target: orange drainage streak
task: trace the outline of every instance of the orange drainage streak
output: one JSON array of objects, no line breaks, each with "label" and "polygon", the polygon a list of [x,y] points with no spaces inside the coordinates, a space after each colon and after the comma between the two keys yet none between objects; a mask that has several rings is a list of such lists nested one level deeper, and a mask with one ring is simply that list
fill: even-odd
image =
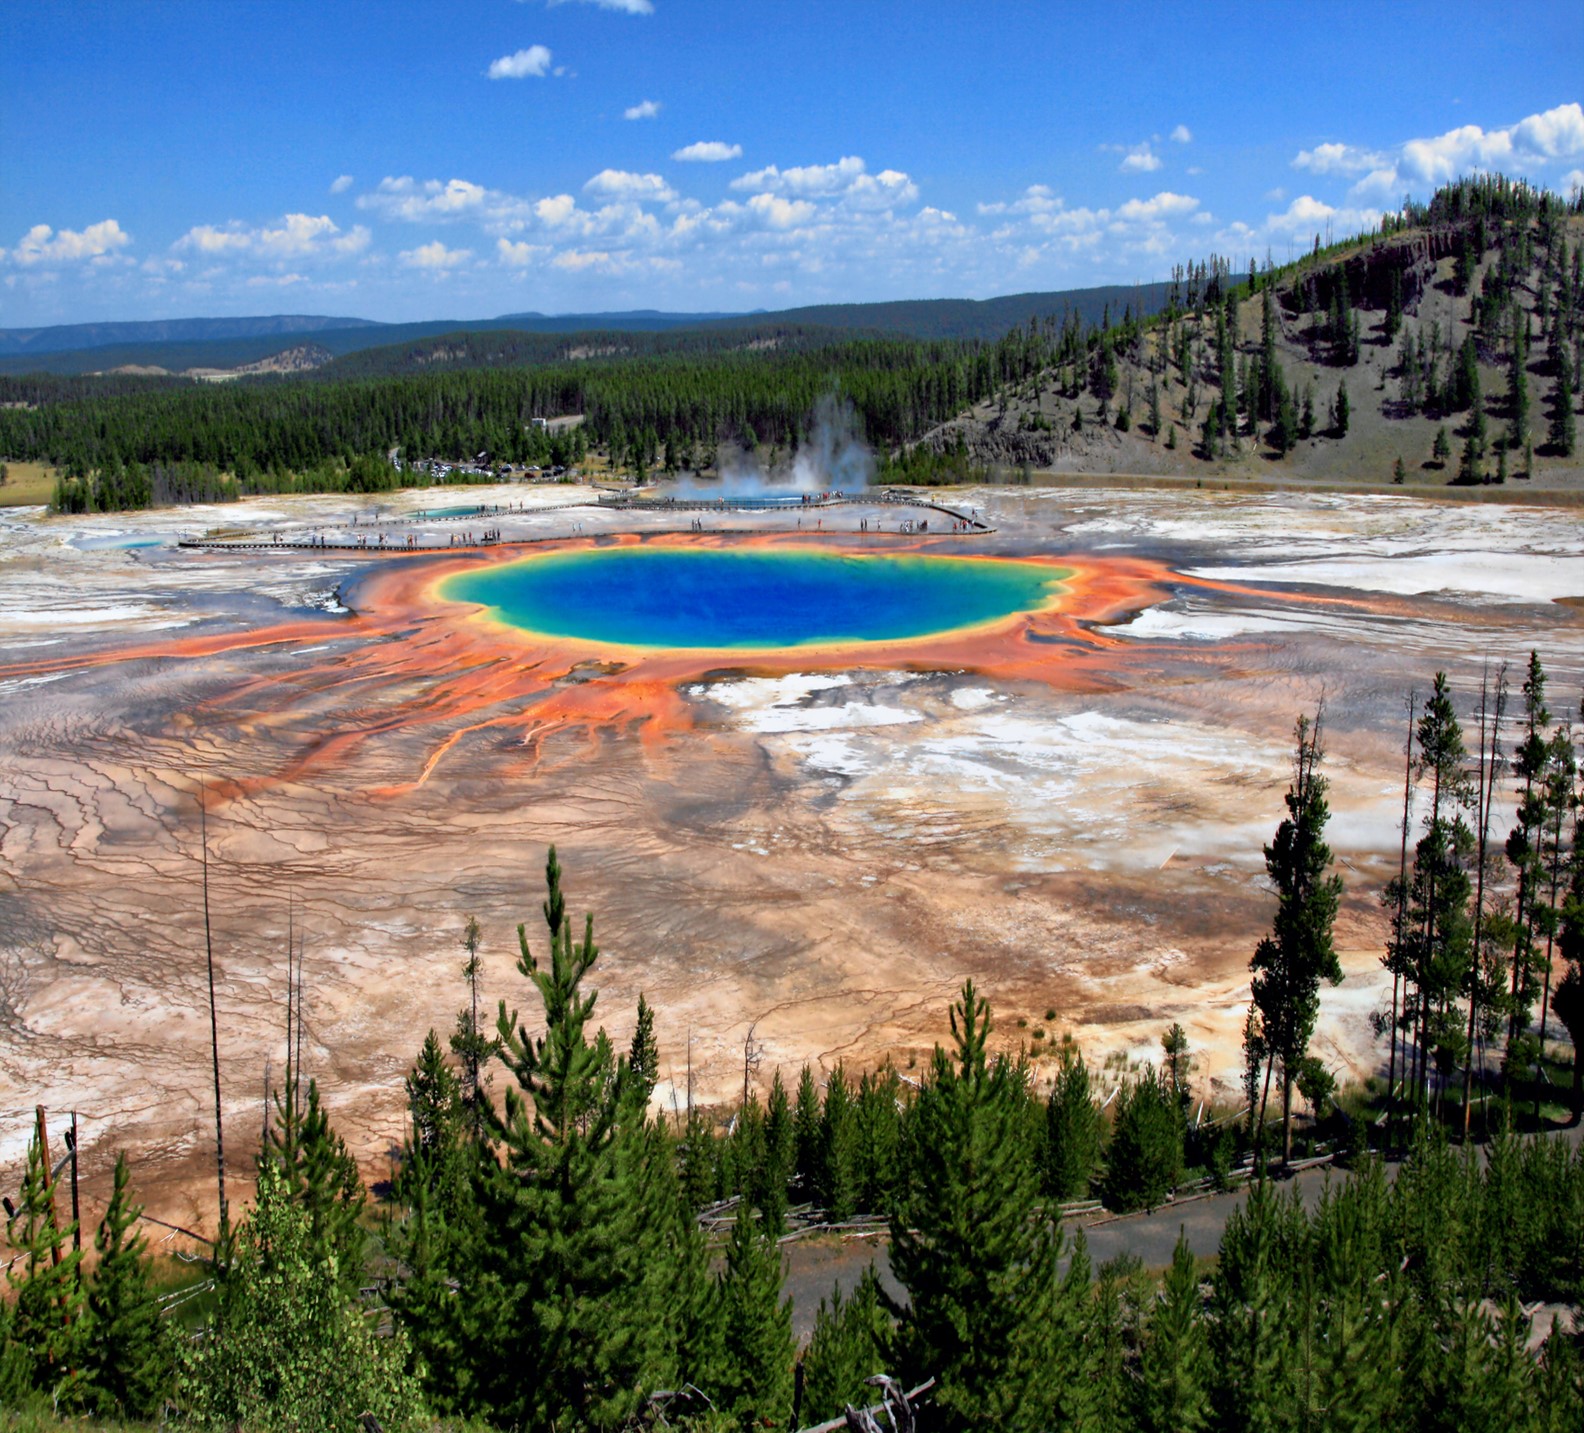
[{"label": "orange drainage streak", "polygon": [[[242,795],[347,765],[368,741],[411,732],[421,740],[410,781],[367,788],[369,795],[395,797],[425,784],[462,742],[483,731],[516,731],[521,763],[530,769],[542,759],[546,738],[570,728],[595,740],[612,733],[635,733],[651,753],[692,726],[693,714],[681,688],[722,670],[759,675],[828,670],[966,671],[994,678],[1040,682],[1069,691],[1097,691],[1115,685],[1123,654],[1148,650],[1148,644],[1114,638],[1093,630],[1167,598],[1174,586],[1204,586],[1147,559],[1048,556],[983,558],[1067,568],[1061,591],[1047,607],[990,624],[912,640],[771,651],[635,649],[536,635],[500,625],[473,608],[438,598],[435,588],[450,574],[476,566],[480,556],[463,551],[374,571],[360,580],[352,598],[357,612],[346,619],[288,623],[241,633],[171,639],[98,653],[0,667],[0,677],[103,668],[130,661],[189,661],[290,645],[334,646],[311,656],[278,681],[251,672],[205,701],[206,711],[220,721],[246,719],[291,741],[290,728],[322,720],[273,773],[233,783],[228,794]],[[807,534],[731,536],[680,534],[646,539],[639,535],[533,544],[533,552],[642,544],[772,547],[814,545]],[[926,552],[940,544],[927,537],[884,545],[884,552]],[[489,550],[488,561],[510,560],[524,549],[503,545]],[[844,542],[840,550],[867,550]]]}]

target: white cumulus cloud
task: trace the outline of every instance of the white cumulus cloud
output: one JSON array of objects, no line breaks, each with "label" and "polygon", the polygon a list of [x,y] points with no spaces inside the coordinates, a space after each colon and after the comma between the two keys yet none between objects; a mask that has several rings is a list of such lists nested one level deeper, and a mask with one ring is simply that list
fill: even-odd
[{"label": "white cumulus cloud", "polygon": [[542,44],[537,44],[499,58],[490,64],[487,73],[490,80],[542,77],[549,73],[552,62],[552,52]]},{"label": "white cumulus cloud", "polygon": [[524,268],[535,260],[551,251],[545,246],[531,244],[525,241],[511,241],[503,237],[497,240],[497,257],[502,265],[514,268]]},{"label": "white cumulus cloud", "polygon": [[382,179],[374,192],[362,195],[356,201],[359,208],[373,211],[387,218],[413,222],[450,222],[467,219],[490,225],[503,226],[524,220],[532,210],[527,201],[464,179],[416,181],[412,176],[386,177]]},{"label": "white cumulus cloud", "polygon": [[678,197],[660,175],[652,173],[637,173],[606,168],[589,179],[584,186],[586,192],[609,198],[639,202],[669,202]]},{"label": "white cumulus cloud", "polygon": [[783,170],[772,164],[762,169],[745,174],[732,181],[731,188],[741,191],[759,191],[817,197],[835,196],[846,191],[857,178],[867,171],[862,158],[848,156],[832,164],[794,167]]},{"label": "white cumulus cloud", "polygon": [[1432,137],[1410,139],[1389,153],[1331,141],[1299,152],[1292,165],[1320,175],[1361,176],[1350,191],[1354,200],[1396,198],[1408,187],[1431,188],[1472,172],[1502,169],[1523,172],[1541,171],[1551,164],[1584,156],[1584,108],[1576,101],[1525,117],[1511,125],[1490,129],[1468,123]]},{"label": "white cumulus cloud", "polygon": [[565,3],[578,3],[591,4],[601,9],[633,15],[647,15],[653,13],[652,0],[546,0],[547,8],[552,8]]},{"label": "white cumulus cloud", "polygon": [[399,259],[404,266],[432,271],[449,271],[467,262],[472,256],[472,251],[467,249],[449,249],[439,240],[400,253]]},{"label": "white cumulus cloud", "polygon": [[888,169],[870,175],[863,158],[846,156],[831,164],[791,167],[783,170],[773,164],[734,179],[730,187],[735,190],[777,195],[797,199],[837,199],[848,209],[881,210],[914,203],[920,197],[917,185],[904,172]]},{"label": "white cumulus cloud", "polygon": [[329,192],[333,195],[338,195],[351,188],[354,182],[353,176],[348,174],[342,174],[335,179],[329,187]]},{"label": "white cumulus cloud", "polygon": [[559,254],[551,261],[554,267],[567,271],[578,272],[589,269],[609,269],[613,267],[612,255],[604,251],[588,251],[568,250]]},{"label": "white cumulus cloud", "polygon": [[31,267],[42,264],[72,263],[107,259],[130,243],[131,238],[114,219],[106,219],[78,231],[66,230],[55,231],[47,224],[33,225],[19,241],[8,257],[17,265]]},{"label": "white cumulus cloud", "polygon": [[344,233],[327,215],[286,214],[277,225],[249,227],[236,220],[224,226],[200,225],[191,228],[171,246],[173,250],[194,253],[213,258],[248,256],[276,262],[309,258],[346,257],[368,248],[372,234],[361,224]]},{"label": "white cumulus cloud", "polygon": [[653,100],[646,99],[625,109],[623,113],[624,120],[634,121],[655,118],[660,114],[662,107],[661,103]]},{"label": "white cumulus cloud", "polygon": [[769,227],[776,229],[787,229],[808,224],[818,212],[816,204],[806,200],[794,200],[770,193],[757,193],[747,201],[747,209]]},{"label": "white cumulus cloud", "polygon": [[1385,156],[1375,151],[1335,142],[1318,144],[1311,150],[1302,150],[1292,161],[1293,167],[1322,175],[1342,174],[1348,175],[1379,168],[1389,162]]},{"label": "white cumulus cloud", "polygon": [[576,200],[573,196],[566,194],[544,197],[536,202],[533,209],[536,218],[547,227],[556,228],[568,224],[577,214]]},{"label": "white cumulus cloud", "polygon": [[742,145],[720,141],[699,141],[674,151],[672,155],[673,160],[684,162],[722,162],[741,157]]},{"label": "white cumulus cloud", "polygon": [[1176,143],[1186,144],[1192,142],[1192,132],[1186,124],[1178,123],[1171,132],[1169,138]]},{"label": "white cumulus cloud", "polygon": [[919,197],[918,187],[905,172],[887,169],[875,175],[861,174],[854,179],[848,189],[844,200],[851,206],[865,208],[886,208],[914,203]]},{"label": "white cumulus cloud", "polygon": [[1125,222],[1154,222],[1190,213],[1198,208],[1199,202],[1196,198],[1163,190],[1148,200],[1133,199],[1127,201],[1115,210],[1115,217]]},{"label": "white cumulus cloud", "polygon": [[1368,230],[1380,222],[1382,214],[1381,208],[1336,206],[1306,194],[1293,198],[1284,211],[1268,215],[1260,228],[1255,229],[1245,225],[1233,226],[1244,241],[1277,236],[1304,239],[1313,234],[1323,234],[1329,224],[1333,235],[1338,237]]}]

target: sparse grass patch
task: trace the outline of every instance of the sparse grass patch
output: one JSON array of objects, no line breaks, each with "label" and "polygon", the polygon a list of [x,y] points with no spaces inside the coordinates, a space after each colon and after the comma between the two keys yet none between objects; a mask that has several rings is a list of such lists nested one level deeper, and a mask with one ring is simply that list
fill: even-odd
[{"label": "sparse grass patch", "polygon": [[11,461],[6,463],[7,475],[5,483],[0,485],[0,507],[47,505],[51,500],[56,479],[56,470],[44,464],[35,462]]}]

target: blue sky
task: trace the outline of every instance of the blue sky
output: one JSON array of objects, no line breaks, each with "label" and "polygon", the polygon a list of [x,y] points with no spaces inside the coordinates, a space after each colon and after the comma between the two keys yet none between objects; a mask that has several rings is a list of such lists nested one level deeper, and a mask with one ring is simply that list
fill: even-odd
[{"label": "blue sky", "polygon": [[644,308],[734,311],[833,301],[997,294],[1167,277],[1173,264],[1217,253],[1284,257],[1319,231],[1351,229],[1453,174],[1496,167],[1563,191],[1584,180],[1584,15],[1577,0],[1507,4],[1194,4],[693,0],[318,0],[17,3],[0,21],[0,326],[241,313],[334,313],[388,320]]}]

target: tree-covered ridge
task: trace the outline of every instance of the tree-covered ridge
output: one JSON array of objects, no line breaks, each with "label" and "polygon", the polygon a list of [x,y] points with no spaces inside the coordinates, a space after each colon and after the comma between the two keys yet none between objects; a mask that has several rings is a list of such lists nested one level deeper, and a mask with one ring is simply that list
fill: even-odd
[{"label": "tree-covered ridge", "polygon": [[[738,351],[701,359],[682,354],[647,360],[615,359],[341,382],[286,380],[223,387],[151,386],[102,398],[76,396],[30,408],[0,409],[0,450],[56,464],[69,479],[106,486],[112,499],[124,484],[136,494],[154,491],[149,471],[191,464],[208,471],[212,488],[234,474],[234,491],[289,491],[294,479],[335,466],[345,472],[367,457],[389,469],[386,454],[468,456],[480,450],[511,463],[547,460],[554,439],[531,421],[573,412],[584,415],[579,441],[623,452],[635,445],[656,455],[663,446],[671,466],[709,466],[721,441],[788,448],[807,435],[816,406],[833,388],[851,403],[871,441],[897,446],[987,392],[1015,371],[1019,344],[986,349],[884,340],[847,342],[802,352]],[[96,506],[138,506],[150,501],[104,501],[95,490]]]},{"label": "tree-covered ridge", "polygon": [[[1519,181],[1485,176],[1446,186],[1426,205],[1409,204],[1372,234],[1322,246],[1285,265],[1251,263],[1245,276],[1218,258],[1175,270],[1164,314],[1152,322],[1127,321],[1074,345],[1045,339],[1046,357],[1033,376],[997,393],[993,402],[927,436],[930,451],[1008,465],[1080,464],[1116,449],[1121,434],[1139,471],[1185,471],[1208,462],[1237,473],[1256,457],[1314,474],[1363,467],[1405,482],[1407,464],[1441,473],[1453,454],[1447,419],[1464,441],[1454,480],[1477,484],[1533,475],[1536,451],[1549,461],[1571,460],[1584,313],[1584,194],[1567,202]],[[1546,425],[1534,424],[1543,390]]]},{"label": "tree-covered ridge", "polygon": [[[528,336],[562,335],[566,342],[526,346],[543,361],[570,347],[587,347],[591,335],[613,336],[637,352],[649,352],[646,335],[686,332],[686,343],[731,346],[795,332],[818,332],[827,336],[885,335],[904,339],[994,341],[1030,320],[1075,313],[1083,323],[1098,323],[1107,309],[1159,310],[1166,285],[1155,283],[1007,295],[983,300],[945,299],[814,305],[780,311],[742,314],[636,312],[567,315],[511,314],[487,320],[382,324],[362,320],[299,316],[75,325],[48,329],[0,330],[0,372],[20,375],[104,373],[122,366],[158,366],[173,374],[191,368],[228,369],[272,356],[285,344],[310,340],[339,357],[371,355],[358,371],[394,371],[406,359],[411,367],[422,366],[428,339],[447,347],[463,337],[487,360],[493,350],[488,335],[500,333],[502,349],[522,344]],[[457,359],[467,361],[467,350],[457,349]]]}]

